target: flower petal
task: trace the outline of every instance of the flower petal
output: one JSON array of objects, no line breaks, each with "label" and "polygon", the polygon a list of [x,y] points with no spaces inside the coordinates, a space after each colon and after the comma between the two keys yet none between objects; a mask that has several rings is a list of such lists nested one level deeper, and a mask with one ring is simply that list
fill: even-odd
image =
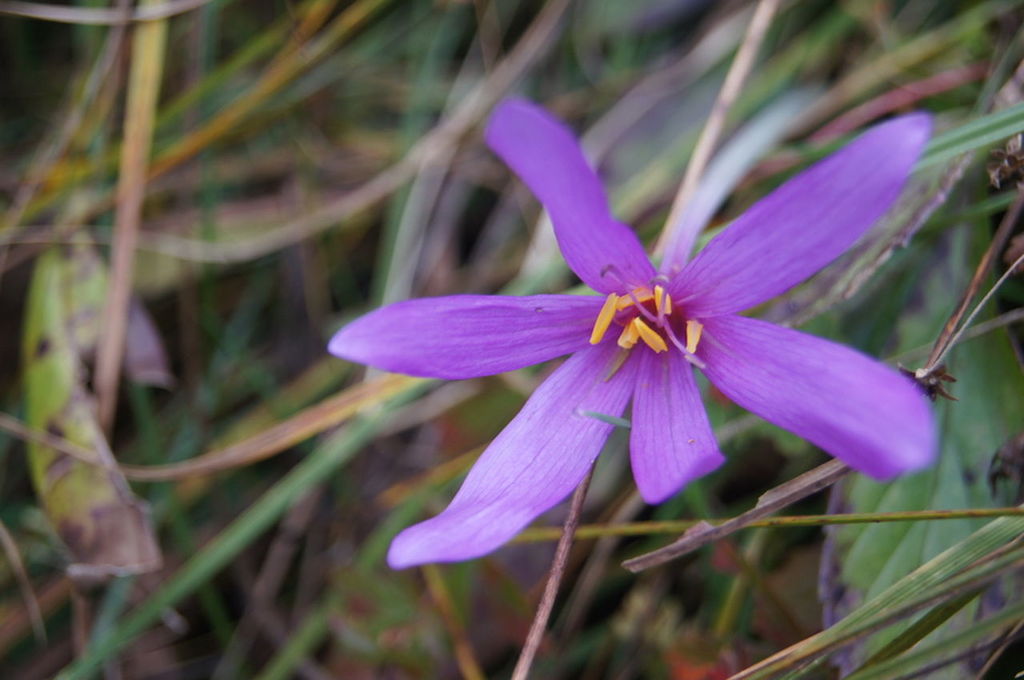
[{"label": "flower petal", "polygon": [[563,124],[539,107],[527,101],[513,99],[504,102],[494,111],[486,131],[486,142],[527,185],[550,214],[561,251],[571,269],[592,289],[605,293],[622,293],[648,283],[656,273],[638,239],[631,229],[612,217],[602,183],[588,163],[575,137]]},{"label": "flower petal", "polygon": [[691,366],[679,352],[656,353],[641,350],[634,397],[630,444],[633,473],[639,492],[647,503],[661,503],[677,492],[687,483],[712,471],[725,461],[719,450],[696,384]]},{"label": "flower petal", "polygon": [[603,303],[601,298],[594,296],[546,295],[522,297],[466,295],[402,301],[370,312],[339,330],[330,341],[329,351],[338,357],[389,371],[418,376],[459,379],[489,375],[516,369],[565,355],[588,346],[591,328]]},{"label": "flower petal", "polygon": [[621,416],[635,383],[635,364],[629,360],[611,379],[605,380],[618,348],[612,343],[603,343],[574,354],[541,385],[518,414],[481,455],[448,508],[438,516],[404,530],[392,541],[387,562],[396,569],[424,563],[456,561],[481,556],[502,545],[538,516],[565,498],[583,480],[614,426],[587,413]]},{"label": "flower petal", "polygon": [[671,284],[669,293],[694,316],[703,317],[742,311],[784,292],[824,267],[849,247],[881,217],[896,200],[932,129],[929,116],[915,113],[876,126],[834,154],[803,171],[757,203],[708,244]]},{"label": "flower petal", "polygon": [[881,363],[851,349],[820,338],[750,318],[725,316],[706,320],[699,356],[706,362],[705,374],[718,389],[739,405],[788,430],[798,434],[853,467],[881,480],[931,464],[936,456],[935,429],[930,405],[921,390],[909,379]]}]

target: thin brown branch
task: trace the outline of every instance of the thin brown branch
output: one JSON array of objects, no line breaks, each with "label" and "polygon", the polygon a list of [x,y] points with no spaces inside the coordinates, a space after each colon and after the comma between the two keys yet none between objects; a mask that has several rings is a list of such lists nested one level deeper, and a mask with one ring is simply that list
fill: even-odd
[{"label": "thin brown branch", "polygon": [[143,466],[129,465],[116,466],[113,460],[55,435],[34,429],[7,414],[0,413],[0,428],[24,440],[50,447],[79,461],[114,469],[129,479],[137,481],[170,481],[211,474],[254,463],[281,452],[300,442],[339,424],[362,410],[423,382],[421,379],[397,375],[387,375],[375,381],[360,384],[311,406],[295,415],[244,440],[181,462],[164,465]]},{"label": "thin brown branch", "polygon": [[[989,672],[998,661],[1006,650],[1021,637],[1022,630],[1024,630],[1024,621],[1020,621],[1007,629],[999,639],[993,641],[992,645],[995,649],[989,657],[984,665],[975,676],[975,680],[982,680],[988,676]],[[972,649],[971,652],[977,651]]]},{"label": "thin brown branch", "polygon": [[[596,545],[587,554],[586,561],[575,580],[576,584],[566,601],[561,623],[561,635],[563,640],[567,640],[569,635],[576,631],[583,621],[590,602],[599,589],[615,550],[620,543],[621,537],[612,535],[606,535],[599,538]],[[621,526],[647,506],[635,490],[630,490],[625,500],[614,512],[605,526]],[[579,538],[582,526],[577,529],[576,537]]]},{"label": "thin brown branch", "polygon": [[941,374],[937,369],[941,366],[949,350],[954,346],[958,344],[977,316],[1001,287],[1014,273],[1017,268],[1024,263],[1024,252],[1015,261],[1011,263],[1007,270],[994,284],[978,303],[960,327],[949,340],[943,350],[935,359],[935,363],[929,367],[920,369],[915,372],[915,378],[921,380],[929,377],[933,371]]},{"label": "thin brown branch", "polygon": [[121,466],[123,473],[130,479],[142,481],[167,481],[202,475],[206,475],[258,461],[280,452],[347,419],[359,411],[421,383],[422,379],[396,375],[386,375],[378,380],[360,384],[307,408],[298,414],[242,441],[179,463],[156,466]]},{"label": "thin brown branch", "polygon": [[980,261],[961,299],[947,321],[935,343],[922,371],[927,375],[940,363],[947,350],[951,346],[954,334],[969,306],[979,289],[983,281],[988,275],[996,258],[1005,246],[1024,210],[1024,191],[1019,191],[1016,199],[1004,216],[990,244]]},{"label": "thin brown branch", "polygon": [[978,62],[944,71],[913,82],[901,84],[847,111],[819,129],[807,139],[814,144],[824,144],[857,129],[886,114],[911,106],[923,99],[954,89],[983,78],[988,70],[988,63]]},{"label": "thin brown branch", "polygon": [[92,619],[91,606],[87,595],[78,587],[71,587],[71,628],[72,646],[76,657],[82,656],[87,647],[92,625]]},{"label": "thin brown branch", "polygon": [[754,508],[718,525],[712,525],[705,521],[701,521],[689,529],[676,541],[666,546],[624,562],[623,566],[634,572],[645,570],[681,556],[748,526],[753,522],[760,519],[833,484],[851,471],[843,462],[833,460],[770,490],[761,496]]},{"label": "thin brown branch", "polygon": [[22,440],[51,448],[74,459],[84,463],[111,468],[110,462],[100,455],[88,449],[66,439],[44,431],[34,429],[21,421],[5,413],[0,413],[0,429],[14,435]]},{"label": "thin brown branch", "polygon": [[592,468],[573,494],[569,514],[565,522],[562,535],[557,545],[549,576],[546,585],[522,650],[512,675],[512,680],[524,680],[528,677],[548,623],[563,575],[565,571],[576,528],[579,524],[583,505],[593,472]]},{"label": "thin brown branch", "polygon": [[[165,19],[145,23],[136,28],[132,44],[132,64],[127,93],[124,135],[117,192],[110,288],[103,314],[102,333],[97,352],[95,381],[99,424],[109,433],[114,419],[133,280],[136,251],[158,96],[162,74],[167,28]],[[145,6],[154,4],[144,0]]]},{"label": "thin brown branch", "polygon": [[27,573],[16,542],[4,523],[0,520],[0,543],[19,588],[25,605],[25,609],[37,642],[45,643],[47,638],[41,608]]}]

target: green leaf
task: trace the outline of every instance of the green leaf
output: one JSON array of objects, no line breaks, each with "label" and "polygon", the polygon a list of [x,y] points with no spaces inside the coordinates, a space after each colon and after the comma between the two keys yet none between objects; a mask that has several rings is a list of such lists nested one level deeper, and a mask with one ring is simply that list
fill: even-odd
[{"label": "green leaf", "polygon": [[917,170],[946,162],[963,153],[1004,140],[1024,129],[1024,102],[1009,108],[980,117],[956,128],[934,137],[917,165]]},{"label": "green leaf", "polygon": [[93,402],[83,385],[78,346],[72,330],[76,308],[71,302],[71,291],[76,288],[75,272],[57,250],[52,249],[43,254],[36,263],[29,294],[23,344],[26,415],[30,427],[61,438],[95,455],[95,463],[84,462],[53,448],[35,443],[28,443],[29,467],[32,481],[46,515],[71,554],[70,574],[92,579],[154,570],[161,565],[161,556],[150,521],[148,508],[131,493],[126,481],[117,468],[112,454],[97,421]]},{"label": "green leaf", "polygon": [[[1019,428],[1024,402],[1024,382],[1005,331],[999,331],[959,345],[950,355],[947,369],[958,380],[951,388],[959,401],[941,399],[934,405],[941,443],[939,461],[932,469],[887,483],[879,483],[859,476],[846,489],[845,509],[854,512],[887,512],[922,509],[952,509],[1002,506],[1011,501],[990,491],[986,474],[995,451]],[[979,526],[979,522],[965,519],[946,522],[896,523],[838,527],[834,531],[837,547],[838,580],[848,594],[845,606],[873,598],[907,574],[968,535]],[[942,326],[956,297],[949,292],[961,289],[971,272],[965,240],[958,236],[953,243],[933,250],[941,256],[920,262],[918,275],[924,283],[917,292],[922,303],[903,316],[898,325],[903,349],[929,341]],[[972,605],[928,637],[934,642],[969,624],[976,608]],[[902,631],[902,627],[893,627],[873,637],[860,653],[870,655]],[[949,668],[950,677],[957,677],[957,669]]]}]

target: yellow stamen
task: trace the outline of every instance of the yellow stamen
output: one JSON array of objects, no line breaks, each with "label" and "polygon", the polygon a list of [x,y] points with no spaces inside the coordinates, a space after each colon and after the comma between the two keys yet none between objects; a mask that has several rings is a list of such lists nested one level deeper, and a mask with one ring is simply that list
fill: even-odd
[{"label": "yellow stamen", "polygon": [[616,305],[619,298],[620,297],[613,293],[608,295],[598,315],[594,325],[590,339],[590,344],[595,345],[599,343],[603,338],[614,317],[616,309]]},{"label": "yellow stamen", "polygon": [[657,314],[660,316],[671,314],[672,308],[671,298],[667,294],[662,286],[656,285],[654,289],[654,300]]},{"label": "yellow stamen", "polygon": [[638,288],[633,291],[631,297],[630,295],[620,296],[617,305],[617,309],[621,311],[637,303],[642,303],[650,300],[654,297],[651,291],[646,288]]},{"label": "yellow stamen", "polygon": [[639,332],[636,327],[636,318],[631,323],[627,324],[617,341],[617,345],[625,349],[630,349],[635,345],[639,338]]},{"label": "yellow stamen", "polygon": [[695,353],[701,338],[703,328],[702,324],[694,320],[687,320],[685,332],[686,336],[686,351],[691,354]]},{"label": "yellow stamen", "polygon": [[636,326],[636,330],[642,340],[652,349],[657,353],[665,352],[669,349],[663,338],[646,324],[640,317],[635,317],[631,324]]}]

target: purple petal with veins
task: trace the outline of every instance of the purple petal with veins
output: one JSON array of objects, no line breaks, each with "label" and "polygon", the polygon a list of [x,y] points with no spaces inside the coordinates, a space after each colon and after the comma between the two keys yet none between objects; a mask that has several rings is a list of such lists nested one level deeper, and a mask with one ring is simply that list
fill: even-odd
[{"label": "purple petal with veins", "polygon": [[484,451],[447,509],[438,516],[402,531],[392,543],[387,560],[392,567],[401,568],[425,563],[463,560],[488,553],[506,542],[535,518],[568,496],[587,474],[614,426],[593,414],[620,417],[633,391],[636,370],[634,361],[628,361],[610,379],[606,379],[618,348],[607,343],[576,353],[546,379],[525,404],[521,411]]},{"label": "purple petal with veins", "polygon": [[915,383],[898,372],[854,350],[823,339],[754,319],[735,316],[725,316],[707,320],[700,355],[706,363],[705,374],[717,388],[739,405],[804,438],[857,469],[881,480],[932,464],[936,455],[936,439],[930,403]]},{"label": "purple petal with veins", "polygon": [[[546,295],[525,297],[461,296],[403,301],[369,313],[341,329],[331,340],[330,351],[343,358],[411,375],[458,379],[497,373],[572,354],[538,389],[480,457],[446,511],[399,533],[387,558],[393,567],[467,559],[489,553],[570,493],[588,472],[613,427],[605,416],[620,417],[632,397],[631,461],[638,489],[647,502],[658,503],[723,463],[694,379],[692,363],[736,403],[805,438],[863,472],[882,479],[921,468],[935,460],[936,440],[930,405],[915,384],[889,368],[853,350],[795,331],[732,314],[787,290],[834,259],[862,235],[895,202],[929,134],[930,120],[924,115],[907,115],[873,128],[846,147],[790,180],[737,219],[675,276],[658,278],[634,233],[611,217],[603,188],[569,130],[543,110],[519,99],[498,106],[487,130],[487,141],[526,183],[550,213],[565,260],[584,282],[608,297]],[[668,267],[683,261],[691,233],[677,237]]]},{"label": "purple petal with veins", "polygon": [[695,381],[691,364],[678,352],[641,352],[634,397],[630,445],[633,474],[640,494],[649,503],[660,503],[679,491],[685,484],[712,471],[725,461],[719,450]]},{"label": "purple petal with veins", "polygon": [[521,297],[467,295],[409,300],[386,306],[357,319],[338,331],[329,343],[329,351],[339,357],[389,371],[418,376],[451,379],[463,379],[506,372],[559,357],[586,347],[590,328],[603,300],[593,296],[543,295]]},{"label": "purple petal with veins", "polygon": [[649,282],[656,273],[635,233],[611,215],[603,186],[586,159],[576,139],[563,124],[532,103],[521,100],[506,100],[496,109],[487,128],[486,137],[488,144],[516,173],[544,206],[550,215],[561,251],[571,269],[591,288],[602,293],[622,293]]},{"label": "purple petal with veins", "polygon": [[893,205],[930,134],[931,119],[923,113],[905,116],[874,127],[837,152],[800,173],[753,206],[715,238],[674,278],[669,288],[673,297],[697,317],[708,317],[745,310],[778,295],[809,277],[845,251]]}]

